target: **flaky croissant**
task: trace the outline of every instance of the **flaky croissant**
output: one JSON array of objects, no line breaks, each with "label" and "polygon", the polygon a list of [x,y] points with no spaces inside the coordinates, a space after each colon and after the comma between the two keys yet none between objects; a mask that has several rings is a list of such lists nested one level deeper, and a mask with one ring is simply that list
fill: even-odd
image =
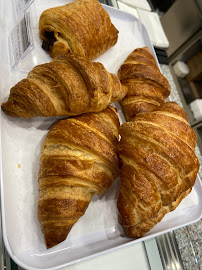
[{"label": "flaky croissant", "polygon": [[94,194],[101,194],[107,190],[119,174],[119,162],[117,150],[119,132],[118,134],[119,120],[116,111],[113,107],[109,106],[108,108],[99,113],[92,113],[86,114],[60,121],[49,131],[43,143],[40,161],[39,186],[38,214],[47,247],[48,248],[52,247],[65,240],[72,227],[85,212]]},{"label": "flaky croissant", "polygon": [[122,86],[117,76],[108,72],[101,63],[90,62],[90,61],[78,55],[71,54],[59,56],[54,58],[52,62],[36,66],[28,75],[27,78],[22,80],[13,87],[11,89],[8,101],[2,104],[2,108],[4,112],[12,116],[26,118],[38,116],[43,116],[47,117],[54,116],[70,116],[90,112],[98,112],[106,108],[109,104],[121,99],[125,96],[127,90],[126,86]]},{"label": "flaky croissant", "polygon": [[170,86],[166,78],[162,75],[157,66],[154,58],[147,47],[143,47],[135,50],[127,57],[125,61],[121,66],[118,72],[118,76],[122,84],[128,87],[128,92],[124,99],[121,102],[122,107],[127,121],[129,121],[137,114],[141,112],[148,112],[152,111],[160,106],[164,103],[165,98],[170,95]]},{"label": "flaky croissant", "polygon": [[96,58],[110,48],[116,44],[118,37],[118,31],[111,22],[110,18],[108,14],[97,0],[77,0],[69,4],[46,10],[41,15],[39,22],[39,29],[42,40],[44,41],[42,47],[48,51],[52,57],[59,54],[63,54],[69,52],[73,52],[92,60]]},{"label": "flaky croissant", "polygon": [[165,214],[175,209],[181,201],[190,191],[195,182],[199,166],[199,162],[195,154],[195,148],[197,137],[194,131],[188,123],[185,112],[175,103],[169,102],[152,112],[139,114],[130,122],[124,123],[120,128],[121,140],[119,144],[119,154],[123,164],[120,174],[121,184],[120,193],[118,198],[117,205],[119,212],[119,222],[125,228],[127,236],[132,237],[141,237],[163,218]]}]

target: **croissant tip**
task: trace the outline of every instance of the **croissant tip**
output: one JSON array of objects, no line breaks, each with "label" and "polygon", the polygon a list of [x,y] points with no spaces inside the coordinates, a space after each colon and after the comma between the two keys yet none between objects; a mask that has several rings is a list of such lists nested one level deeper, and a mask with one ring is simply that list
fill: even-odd
[{"label": "croissant tip", "polygon": [[66,228],[60,228],[62,229],[57,228],[45,231],[44,233],[44,237],[47,249],[51,248],[59,244],[65,240],[66,240],[67,237],[72,227],[73,226]]},{"label": "croissant tip", "polygon": [[1,108],[5,114],[11,116],[11,117],[28,118],[36,116],[38,116],[34,114],[36,113],[30,112],[29,111],[27,112],[24,111],[20,108],[21,107],[16,104],[15,105],[8,101],[4,103],[2,103]]},{"label": "croissant tip", "polygon": [[14,112],[13,113],[11,109],[9,109],[9,105],[8,107],[7,102],[5,102],[1,104],[1,108],[5,114],[12,116],[16,116],[16,114]]}]

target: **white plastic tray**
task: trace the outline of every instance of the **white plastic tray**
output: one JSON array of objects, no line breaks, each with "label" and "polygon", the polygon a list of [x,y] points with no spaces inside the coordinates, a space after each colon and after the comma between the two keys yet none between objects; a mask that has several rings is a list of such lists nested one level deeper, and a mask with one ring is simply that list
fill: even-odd
[{"label": "white plastic tray", "polygon": [[[66,241],[51,249],[46,250],[37,216],[38,182],[38,173],[41,144],[49,128],[55,120],[54,118],[16,119],[8,116],[0,111],[1,131],[1,199],[3,236],[5,245],[11,257],[17,264],[26,269],[58,269],[89,258],[135,243],[151,238],[197,221],[202,217],[202,187],[198,176],[195,185],[190,195],[186,197],[175,211],[167,214],[161,222],[142,238],[135,240],[125,237],[122,229],[117,220],[117,214],[116,201],[118,196],[119,180],[116,181],[107,193],[100,197],[95,196],[83,217],[75,224]],[[134,17],[121,11],[105,6],[119,32],[118,43],[97,60],[103,63],[110,72],[116,73],[128,54],[138,47],[147,46],[154,55],[154,51],[146,31],[142,24]],[[41,42],[38,35],[38,19],[41,12],[46,8],[71,1],[51,1],[51,6],[45,0],[32,3],[31,10],[35,9],[34,21],[32,23],[35,49],[32,53],[33,63],[40,64],[51,60],[49,56],[40,48]],[[0,91],[0,100],[5,101],[9,94],[10,88],[21,79],[27,76],[26,72],[14,71],[9,68],[7,45],[2,43],[4,50],[1,55],[0,69],[3,73]],[[116,103],[121,122],[125,121],[120,109]],[[1,15],[5,10],[1,9]]]}]

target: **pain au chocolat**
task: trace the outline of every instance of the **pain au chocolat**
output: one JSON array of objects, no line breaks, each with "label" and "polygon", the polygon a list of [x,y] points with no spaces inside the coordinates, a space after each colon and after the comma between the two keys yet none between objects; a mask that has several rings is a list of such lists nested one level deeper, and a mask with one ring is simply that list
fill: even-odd
[{"label": "pain au chocolat", "polygon": [[39,24],[39,29],[41,38],[43,41],[42,47],[48,51],[53,58],[56,55],[71,52],[76,53],[91,60],[95,59],[117,43],[118,35],[118,31],[112,23],[110,17],[106,11],[97,0],[76,0],[71,3],[53,8],[45,10],[40,17]]}]

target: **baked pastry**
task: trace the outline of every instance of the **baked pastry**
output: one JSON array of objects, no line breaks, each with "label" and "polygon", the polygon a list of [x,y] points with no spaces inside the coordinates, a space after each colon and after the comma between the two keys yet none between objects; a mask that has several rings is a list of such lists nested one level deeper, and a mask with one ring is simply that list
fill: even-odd
[{"label": "baked pastry", "polygon": [[56,55],[71,52],[76,53],[91,60],[96,58],[110,48],[116,44],[118,37],[118,31],[111,22],[110,18],[108,14],[97,0],[76,0],[69,4],[46,10],[41,15],[39,22],[39,29],[42,40],[44,41],[42,47],[48,51],[52,57]]},{"label": "baked pastry", "polygon": [[118,134],[119,123],[118,116],[115,109],[111,106],[99,113],[92,113],[86,114],[60,121],[49,131],[43,143],[41,152],[39,176],[39,189],[38,214],[47,247],[50,248],[65,240],[72,227],[85,212],[94,194],[100,195],[106,191],[117,177],[119,173],[119,163],[117,149],[119,133]]},{"label": "baked pastry", "polygon": [[127,57],[125,61],[121,66],[118,72],[118,76],[122,84],[128,87],[128,92],[124,99],[121,102],[122,107],[127,121],[129,121],[137,114],[143,112],[148,112],[152,111],[160,106],[164,103],[165,98],[170,95],[170,86],[166,78],[161,74],[153,56],[147,47],[139,48],[135,50]]},{"label": "baked pastry", "polygon": [[117,205],[119,212],[119,222],[125,229],[127,236],[136,238],[142,236],[147,232],[163,218],[166,213],[174,210],[185,196],[189,194],[195,181],[199,167],[199,162],[195,154],[195,148],[197,137],[194,131],[188,123],[186,115],[182,108],[172,102],[168,102],[152,112],[138,114],[131,122],[124,123],[120,128],[121,140],[119,144],[119,154],[123,164],[120,173],[121,185]]},{"label": "baked pastry", "polygon": [[109,104],[121,99],[125,96],[127,89],[126,87],[122,86],[117,76],[108,72],[101,63],[93,63],[83,57],[71,53],[69,54],[55,57],[52,62],[36,66],[28,75],[27,78],[22,80],[13,87],[11,89],[8,101],[2,104],[2,108],[4,112],[12,116],[26,118],[38,116],[43,116],[47,117],[54,116],[70,116],[90,112],[98,112],[106,108]]}]

